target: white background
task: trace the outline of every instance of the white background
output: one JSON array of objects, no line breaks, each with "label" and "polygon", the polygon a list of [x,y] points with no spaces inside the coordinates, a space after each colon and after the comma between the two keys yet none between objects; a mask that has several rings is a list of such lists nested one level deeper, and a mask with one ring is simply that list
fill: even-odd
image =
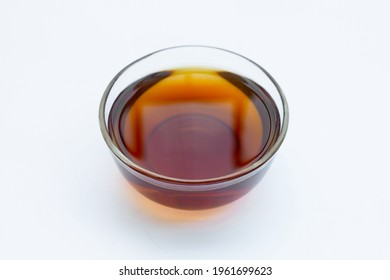
[{"label": "white background", "polygon": [[[5,259],[231,259],[373,259],[390,258],[389,102],[390,54],[390,1],[171,1],[25,1],[0,1],[0,258]],[[97,114],[99,101],[110,79],[127,64],[141,56],[161,48],[185,44],[202,44],[222,47],[242,54],[259,63],[273,75],[285,91],[291,109],[291,120],[287,138],[267,175],[256,189],[238,202],[221,210],[204,213],[190,213],[176,212],[144,201],[130,190],[119,173],[99,131]]]}]

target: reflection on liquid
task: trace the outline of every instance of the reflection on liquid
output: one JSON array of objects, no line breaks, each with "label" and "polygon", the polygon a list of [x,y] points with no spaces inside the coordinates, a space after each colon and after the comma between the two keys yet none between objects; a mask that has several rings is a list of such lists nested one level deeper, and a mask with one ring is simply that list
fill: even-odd
[{"label": "reflection on liquid", "polygon": [[135,96],[127,102],[120,119],[119,132],[120,140],[118,144],[122,151],[135,162],[141,166],[156,173],[172,177],[186,179],[203,179],[224,176],[234,172],[246,166],[256,160],[265,146],[268,138],[268,131],[263,132],[263,127],[269,128],[267,110],[259,98],[252,92],[245,92],[217,72],[202,70],[194,71],[188,70],[177,70],[167,77],[150,86],[145,86],[146,90],[139,96]]}]

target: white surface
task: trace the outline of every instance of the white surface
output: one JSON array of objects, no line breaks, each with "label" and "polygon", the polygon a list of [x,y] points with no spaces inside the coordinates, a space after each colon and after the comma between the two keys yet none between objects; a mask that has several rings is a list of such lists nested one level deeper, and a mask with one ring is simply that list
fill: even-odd
[{"label": "white surface", "polygon": [[[390,258],[389,114],[390,35],[390,1],[201,1],[2,1],[0,5],[0,95],[1,142],[0,150],[0,258],[7,259],[91,259],[228,258],[250,259],[265,258],[287,259],[306,258]],[[100,134],[97,117],[98,103],[107,83],[120,69],[133,60],[156,49],[181,44],[203,44],[223,47],[250,57],[268,70],[284,88],[291,110],[291,122],[287,138],[271,168],[259,187],[247,196],[224,211],[208,218],[174,222],[156,217],[134,202],[128,201],[124,183]]]}]

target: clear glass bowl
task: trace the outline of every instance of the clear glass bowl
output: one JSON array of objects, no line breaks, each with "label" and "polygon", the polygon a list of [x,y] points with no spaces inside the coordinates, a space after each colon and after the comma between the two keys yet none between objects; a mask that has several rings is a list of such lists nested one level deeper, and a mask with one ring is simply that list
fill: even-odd
[{"label": "clear glass bowl", "polygon": [[[289,115],[287,101],[280,87],[271,75],[260,66],[248,58],[233,52],[219,48],[204,46],[178,46],[157,51],[147,55],[131,63],[118,73],[109,84],[101,100],[99,111],[99,119],[101,131],[105,141],[110,149],[122,173],[134,188],[142,194],[155,202],[178,209],[197,210],[212,208],[224,205],[236,200],[250,191],[261,180],[282,143],[286,135]],[[182,179],[162,175],[146,169],[133,161],[118,148],[110,135],[107,124],[110,111],[116,99],[122,91],[132,83],[150,74],[166,70],[181,68],[195,68],[218,69],[231,72],[250,79],[265,89],[272,98],[275,103],[280,116],[280,131],[274,144],[266,153],[251,164],[235,172],[220,177],[203,179]]]}]

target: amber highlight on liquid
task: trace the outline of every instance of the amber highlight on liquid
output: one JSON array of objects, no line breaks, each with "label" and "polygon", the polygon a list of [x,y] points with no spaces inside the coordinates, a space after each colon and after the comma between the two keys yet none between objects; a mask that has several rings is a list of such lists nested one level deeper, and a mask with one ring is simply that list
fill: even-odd
[{"label": "amber highlight on liquid", "polygon": [[[165,181],[168,187],[162,187],[141,179],[122,168],[124,174],[139,192],[162,204],[181,209],[204,209],[218,206],[234,200],[246,193],[254,186],[253,182],[262,177],[263,172],[225,188],[209,188],[209,184],[191,183],[191,179],[196,181],[216,179],[223,183],[226,177],[250,166],[266,154],[278,138],[280,130],[280,118],[278,110],[272,98],[262,87],[249,79],[230,72],[207,69],[174,69],[151,74],[131,84],[118,96],[111,109],[108,120],[108,126],[110,137],[119,150],[130,160],[138,166],[155,174],[154,179]],[[175,184],[175,188],[170,188],[168,183],[173,180],[184,180],[184,184]]]}]

